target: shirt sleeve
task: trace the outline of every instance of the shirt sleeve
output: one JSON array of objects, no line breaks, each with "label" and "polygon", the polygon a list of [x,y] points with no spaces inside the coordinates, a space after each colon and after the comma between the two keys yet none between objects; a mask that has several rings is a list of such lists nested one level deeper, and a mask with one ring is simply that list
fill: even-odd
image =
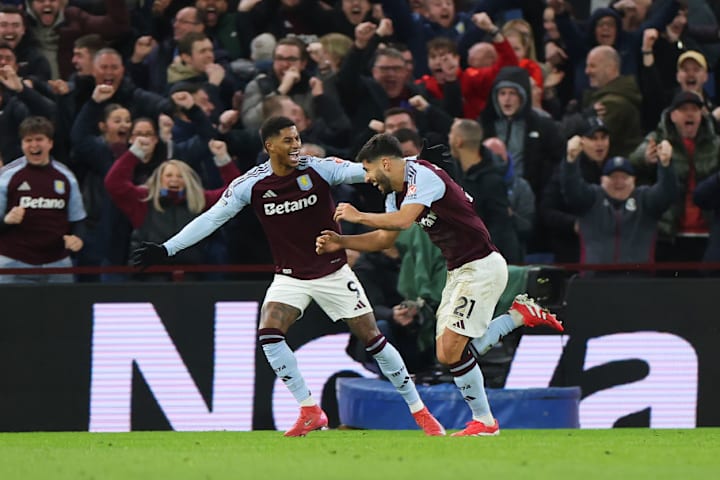
[{"label": "shirt sleeve", "polygon": [[12,176],[0,170],[0,223],[3,219],[6,214],[7,205],[8,185],[11,177]]},{"label": "shirt sleeve", "polygon": [[77,178],[72,174],[67,175],[70,187],[70,192],[68,210],[68,220],[71,222],[76,222],[86,218],[86,214]]},{"label": "shirt sleeve", "polygon": [[308,166],[315,169],[322,178],[331,185],[361,183],[365,182],[365,171],[362,164],[341,159],[337,157],[320,158],[314,157],[308,157]]},{"label": "shirt sleeve", "polygon": [[170,256],[197,243],[208,236],[233,217],[241,210],[250,203],[253,186],[257,180],[249,179],[247,175],[243,175],[231,183],[219,199],[212,207],[189,223],[179,232],[163,244]]},{"label": "shirt sleeve", "polygon": [[433,202],[439,200],[444,196],[446,189],[445,184],[439,176],[423,165],[418,165],[414,167],[414,174],[409,174],[407,181],[407,190],[401,205],[410,204],[421,204],[429,208]]}]

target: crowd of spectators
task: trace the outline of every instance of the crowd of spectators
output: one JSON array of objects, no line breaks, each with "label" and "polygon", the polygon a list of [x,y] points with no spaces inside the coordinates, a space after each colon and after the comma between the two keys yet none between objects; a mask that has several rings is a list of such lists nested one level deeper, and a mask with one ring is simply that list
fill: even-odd
[{"label": "crowd of spectators", "polygon": [[[126,266],[132,244],[167,238],[213,203],[233,178],[266,159],[257,128],[269,116],[284,115],[296,122],[307,155],[352,158],[375,132],[394,133],[409,156],[428,146],[444,144],[448,149],[429,149],[427,159],[449,172],[475,200],[475,206],[509,263],[647,263],[655,261],[717,261],[720,241],[720,156],[719,119],[720,3],[701,0],[0,0],[0,167],[0,259],[7,265],[41,266],[69,258],[78,266]],[[271,264],[266,239],[253,212],[243,212],[181,260],[197,264]],[[383,199],[371,185],[337,188],[336,199],[357,204],[361,210],[383,211]],[[51,253],[15,256],[22,236],[41,235],[56,239],[50,247],[27,237],[27,245],[53,249]],[[22,225],[36,218],[65,216],[52,234]],[[37,168],[54,171],[42,189],[33,185]]]}]

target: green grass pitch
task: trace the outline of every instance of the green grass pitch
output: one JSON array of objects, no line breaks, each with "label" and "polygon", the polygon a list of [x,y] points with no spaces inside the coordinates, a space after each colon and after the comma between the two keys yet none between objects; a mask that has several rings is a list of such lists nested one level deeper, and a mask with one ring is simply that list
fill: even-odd
[{"label": "green grass pitch", "polygon": [[441,438],[424,436],[418,431],[333,430],[313,432],[304,438],[285,438],[277,431],[183,433],[177,432],[87,433],[0,433],[0,480],[69,479],[75,480],[154,479],[262,479],[369,479],[412,480],[437,479],[574,479],[578,480],[669,479],[720,479],[720,428],[700,428],[689,430],[623,429],[601,430],[504,430],[499,437]]}]

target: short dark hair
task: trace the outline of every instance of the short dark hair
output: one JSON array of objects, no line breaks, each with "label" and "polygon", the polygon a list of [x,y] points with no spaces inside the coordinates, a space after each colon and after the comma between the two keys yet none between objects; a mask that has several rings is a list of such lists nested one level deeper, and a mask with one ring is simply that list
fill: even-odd
[{"label": "short dark hair", "polygon": [[401,128],[392,133],[400,143],[404,143],[410,141],[420,150],[422,149],[423,143],[422,137],[419,134],[419,133],[409,128]]},{"label": "short dark hair", "polygon": [[54,137],[54,125],[50,120],[42,116],[29,116],[22,121],[18,127],[18,131],[20,139],[24,138],[31,135],[40,134],[44,135],[51,139]]},{"label": "short dark hair", "polygon": [[280,45],[296,46],[299,49],[301,61],[308,61],[307,45],[301,38],[294,36],[288,36],[281,39],[277,42],[273,51],[273,60],[275,56],[275,52]]},{"label": "short dark hair", "polygon": [[283,116],[272,116],[263,122],[260,128],[260,134],[263,144],[265,143],[267,139],[278,134],[282,129],[295,126],[295,123],[287,117]]},{"label": "short dark hair", "polygon": [[383,112],[383,118],[386,119],[390,116],[402,114],[407,114],[415,123],[416,121],[415,115],[413,111],[407,108],[401,107],[391,107]]},{"label": "short dark hair", "polygon": [[428,53],[433,50],[444,51],[451,54],[456,55],[458,54],[457,43],[449,38],[440,36],[439,37],[435,37],[428,41],[426,48]]},{"label": "short dark hair", "polygon": [[171,85],[168,91],[170,96],[174,93],[181,92],[186,92],[191,94],[191,95],[196,93],[202,89],[202,85],[198,83],[189,81],[180,81]]},{"label": "short dark hair", "polygon": [[108,118],[114,111],[127,108],[118,103],[111,103],[107,105],[106,105],[104,109],[103,108],[102,121],[106,123]]},{"label": "short dark hair", "polygon": [[375,134],[370,140],[368,140],[356,156],[356,161],[359,162],[367,161],[371,163],[384,156],[404,158],[401,145],[399,141],[394,135],[385,133]]},{"label": "short dark hair", "polygon": [[98,51],[105,47],[106,43],[100,35],[92,33],[94,34],[87,34],[77,38],[74,43],[74,48],[84,48],[93,54]]},{"label": "short dark hair", "polygon": [[23,11],[17,6],[15,5],[3,4],[1,5],[0,6],[0,13],[11,14],[17,14],[21,16],[24,23],[24,18]]},{"label": "short dark hair", "polygon": [[178,54],[192,55],[192,47],[195,42],[202,41],[208,39],[208,37],[205,33],[199,32],[189,32],[182,37],[177,43]]}]

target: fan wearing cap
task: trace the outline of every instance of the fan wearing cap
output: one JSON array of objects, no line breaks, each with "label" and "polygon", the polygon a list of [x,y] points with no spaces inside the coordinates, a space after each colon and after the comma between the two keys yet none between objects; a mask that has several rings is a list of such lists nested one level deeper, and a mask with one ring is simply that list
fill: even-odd
[{"label": "fan wearing cap", "polygon": [[581,262],[590,264],[653,263],[655,241],[658,221],[666,209],[670,207],[677,193],[677,180],[671,161],[673,149],[669,142],[663,141],[658,147],[658,181],[652,186],[635,186],[635,170],[626,157],[610,157],[603,166],[600,186],[589,184],[582,179],[576,160],[582,150],[583,139],[577,135],[568,141],[566,161],[561,164],[560,177],[566,201],[573,206],[578,213],[578,227],[581,250]]},{"label": "fan wearing cap", "polygon": [[[539,208],[539,216],[551,250],[554,255],[555,262],[564,263],[577,263],[580,258],[580,248],[577,228],[578,224],[578,218],[573,205],[565,201],[562,191],[562,187],[558,168],[545,188]],[[610,140],[609,130],[602,120],[595,116],[585,120],[584,125],[578,130],[581,140],[582,151],[578,155],[575,161],[578,167],[582,179],[589,184],[600,184],[603,164],[609,156]]]},{"label": "fan wearing cap", "polygon": [[[710,97],[705,91],[704,87],[708,80],[708,64],[706,58],[701,52],[694,50],[688,50],[678,55],[678,50],[674,45],[668,46],[668,41],[662,39],[657,30],[649,29],[644,32],[642,52],[643,64],[638,76],[643,96],[643,124],[647,131],[652,129],[660,118],[663,110],[671,101],[674,95],[681,91],[687,91],[694,92],[702,98],[704,103],[706,112],[712,112],[716,120],[720,119],[720,109],[715,107]],[[678,61],[670,63],[675,56]]]},{"label": "fan wearing cap", "polygon": [[692,193],[698,183],[716,172],[720,167],[720,140],[715,134],[711,119],[707,115],[703,115],[703,101],[697,94],[687,91],[680,91],[674,98],[669,108],[665,110],[655,131],[649,133],[644,140],[631,155],[630,159],[637,172],[638,184],[649,184],[655,181],[659,142],[666,139],[673,147],[673,164],[678,177],[679,191],[672,208],[665,213],[660,224],[660,233],[656,256],[659,261],[700,261],[707,242],[708,226],[703,212],[692,202]]}]

